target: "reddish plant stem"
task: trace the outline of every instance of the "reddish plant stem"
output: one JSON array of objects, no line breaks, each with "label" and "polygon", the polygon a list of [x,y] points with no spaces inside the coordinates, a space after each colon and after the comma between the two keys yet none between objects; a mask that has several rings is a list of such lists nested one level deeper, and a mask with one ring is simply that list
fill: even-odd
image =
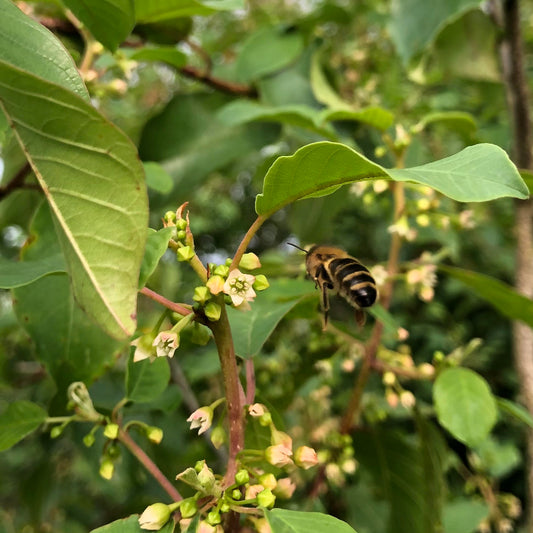
[{"label": "reddish plant stem", "polygon": [[253,404],[256,390],[255,373],[253,359],[250,358],[245,361],[246,381],[246,403],[250,405]]},{"label": "reddish plant stem", "polygon": [[128,433],[120,429],[118,435],[118,439],[139,461],[167,493],[173,501],[180,501],[183,499],[178,491],[144,451],[131,437]]},{"label": "reddish plant stem", "polygon": [[29,173],[31,169],[29,163],[25,163],[12,179],[4,186],[0,186],[0,200],[7,196],[11,193],[18,189],[27,188],[30,186],[25,185],[24,181],[26,177]]},{"label": "reddish plant stem", "polygon": [[228,486],[233,483],[237,469],[237,454],[244,448],[244,425],[243,406],[244,396],[239,379],[239,374],[234,347],[231,330],[223,299],[220,297],[221,315],[219,320],[208,324],[213,334],[219,356],[225,389],[226,403],[228,410],[229,438],[229,457],[225,479],[225,485]]},{"label": "reddish plant stem", "polygon": [[144,286],[140,291],[142,294],[148,297],[166,307],[172,311],[184,316],[192,313],[193,311],[190,309],[167,299],[161,295]]},{"label": "reddish plant stem", "polygon": [[179,69],[179,72],[183,75],[201,82],[210,87],[222,92],[234,95],[256,98],[258,96],[257,89],[253,86],[232,82],[211,76],[210,74],[195,67],[189,65]]}]

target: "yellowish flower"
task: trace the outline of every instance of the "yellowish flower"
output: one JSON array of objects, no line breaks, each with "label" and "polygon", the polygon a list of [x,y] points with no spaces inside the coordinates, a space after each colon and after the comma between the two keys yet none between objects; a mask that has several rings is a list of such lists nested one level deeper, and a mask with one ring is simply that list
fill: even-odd
[{"label": "yellowish flower", "polygon": [[244,302],[251,301],[255,298],[256,294],[253,288],[253,284],[255,280],[255,276],[247,274],[244,274],[237,269],[231,271],[224,285],[224,293],[228,294],[232,301],[233,305],[238,306]]}]

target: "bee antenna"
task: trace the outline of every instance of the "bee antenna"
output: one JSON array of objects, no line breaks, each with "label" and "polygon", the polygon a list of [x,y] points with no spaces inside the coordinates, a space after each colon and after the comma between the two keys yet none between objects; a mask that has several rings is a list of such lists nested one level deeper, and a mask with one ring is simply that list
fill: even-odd
[{"label": "bee antenna", "polygon": [[299,246],[289,242],[287,242],[287,244],[296,248],[306,253],[307,255],[308,251],[303,248],[302,248]]}]

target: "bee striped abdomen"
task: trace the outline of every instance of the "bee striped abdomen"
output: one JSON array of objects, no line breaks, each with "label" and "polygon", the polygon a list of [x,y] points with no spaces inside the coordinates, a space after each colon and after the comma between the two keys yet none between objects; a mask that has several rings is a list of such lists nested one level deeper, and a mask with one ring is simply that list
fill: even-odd
[{"label": "bee striped abdomen", "polygon": [[377,298],[377,291],[375,283],[367,268],[354,258],[350,257],[345,257],[331,260],[328,265],[330,272],[332,278],[338,281],[338,292],[345,298],[356,306],[361,308],[373,306]]}]

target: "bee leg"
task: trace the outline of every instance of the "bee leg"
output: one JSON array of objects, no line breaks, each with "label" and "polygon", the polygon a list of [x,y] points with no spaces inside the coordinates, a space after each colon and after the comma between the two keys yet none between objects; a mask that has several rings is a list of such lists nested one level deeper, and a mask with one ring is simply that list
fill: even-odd
[{"label": "bee leg", "polygon": [[357,323],[360,328],[363,327],[366,321],[366,313],[361,309],[356,309],[355,314],[355,318]]},{"label": "bee leg", "polygon": [[328,288],[324,282],[321,287],[322,293],[322,299],[323,321],[323,330],[325,330],[327,326],[328,320],[329,305]]}]

